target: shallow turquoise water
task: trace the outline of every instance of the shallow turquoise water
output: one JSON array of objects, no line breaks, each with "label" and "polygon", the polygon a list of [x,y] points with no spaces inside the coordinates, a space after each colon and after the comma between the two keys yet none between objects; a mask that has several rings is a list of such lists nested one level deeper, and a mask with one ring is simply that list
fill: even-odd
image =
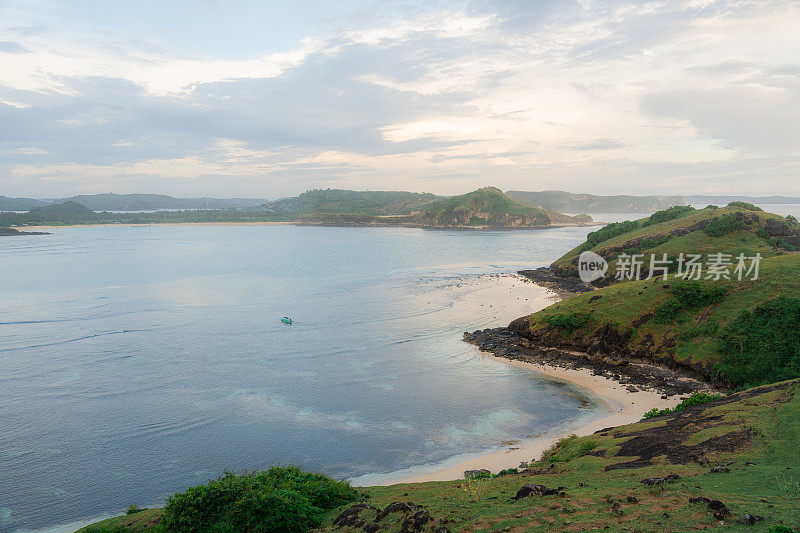
[{"label": "shallow turquoise water", "polygon": [[[480,357],[473,347],[460,341],[462,331],[500,325],[538,305],[546,290],[516,281],[487,275],[542,265],[583,241],[590,227],[508,232],[429,231],[403,228],[335,228],[279,226],[124,226],[112,227],[55,228],[53,236],[0,238],[0,532],[34,528],[122,510],[132,503],[142,506],[161,503],[173,492],[207,480],[224,469],[256,469],[289,462],[341,478],[404,469],[486,449],[508,439],[542,432],[590,409],[581,395],[529,372]],[[278,321],[285,314],[296,319],[291,327]]]}]

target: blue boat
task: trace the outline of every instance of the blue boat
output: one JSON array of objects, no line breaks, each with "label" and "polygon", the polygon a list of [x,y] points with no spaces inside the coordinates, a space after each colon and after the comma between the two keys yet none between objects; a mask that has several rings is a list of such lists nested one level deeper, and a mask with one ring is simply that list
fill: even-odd
[{"label": "blue boat", "polygon": [[287,317],[282,317],[281,320],[281,322],[288,324],[292,324],[293,322],[293,320],[291,318]]}]

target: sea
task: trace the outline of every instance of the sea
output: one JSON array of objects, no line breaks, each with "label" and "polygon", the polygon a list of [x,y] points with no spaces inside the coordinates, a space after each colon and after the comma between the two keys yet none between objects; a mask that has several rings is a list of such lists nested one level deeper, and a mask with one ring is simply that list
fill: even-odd
[{"label": "sea", "polygon": [[513,274],[519,269],[543,266],[584,240],[591,227],[508,231],[442,231],[407,228],[345,228],[280,225],[117,225],[110,227],[55,227],[50,235],[0,238],[0,531],[68,531],[104,517],[120,514],[132,503],[142,507],[163,505],[168,495],[214,478],[226,470],[251,471],[288,463],[342,479],[374,476],[392,479],[393,473],[434,470],[450,462],[498,450],[505,441],[538,435],[605,408],[569,385],[482,356],[475,347],[461,341],[464,331],[500,326],[555,301],[556,295]]}]

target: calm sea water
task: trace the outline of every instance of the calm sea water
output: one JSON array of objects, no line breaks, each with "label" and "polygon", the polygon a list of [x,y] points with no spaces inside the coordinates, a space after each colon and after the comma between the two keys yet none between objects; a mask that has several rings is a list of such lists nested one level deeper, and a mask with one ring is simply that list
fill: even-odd
[{"label": "calm sea water", "polygon": [[[213,478],[224,469],[261,469],[277,463],[292,463],[341,478],[394,471],[488,449],[508,439],[539,433],[593,409],[580,394],[532,373],[484,358],[460,339],[463,331],[498,325],[546,304],[553,295],[517,278],[490,275],[545,264],[582,241],[591,227],[538,231],[482,232],[240,225],[55,228],[52,236],[0,238],[0,532],[33,529],[124,510],[131,502],[142,506],[162,503],[167,495]],[[297,322],[289,327],[278,320],[291,315]]]}]

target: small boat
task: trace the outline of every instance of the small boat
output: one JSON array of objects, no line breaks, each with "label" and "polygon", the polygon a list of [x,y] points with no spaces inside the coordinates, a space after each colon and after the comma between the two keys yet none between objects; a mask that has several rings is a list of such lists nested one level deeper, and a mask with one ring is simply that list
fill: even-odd
[{"label": "small boat", "polygon": [[286,324],[292,324],[293,322],[293,320],[291,318],[287,317],[282,317],[280,321]]}]

